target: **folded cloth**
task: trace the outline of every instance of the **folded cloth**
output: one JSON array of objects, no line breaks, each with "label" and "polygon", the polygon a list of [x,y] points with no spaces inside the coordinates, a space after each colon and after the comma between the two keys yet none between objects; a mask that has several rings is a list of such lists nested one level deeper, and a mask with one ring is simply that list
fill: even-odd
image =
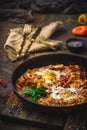
[{"label": "folded cloth", "polygon": [[43,27],[41,27],[41,29],[38,35],[39,27],[35,28],[34,29],[31,25],[25,24],[23,28],[22,27],[18,28],[10,29],[10,33],[8,37],[4,46],[5,52],[6,52],[8,57],[11,61],[15,61],[22,58],[31,53],[33,53],[46,50],[51,49],[56,51],[59,48],[63,45],[63,42],[61,41],[50,39],[50,37],[58,28],[63,23],[60,21],[55,21],[57,22],[53,22],[48,25],[47,25]]}]

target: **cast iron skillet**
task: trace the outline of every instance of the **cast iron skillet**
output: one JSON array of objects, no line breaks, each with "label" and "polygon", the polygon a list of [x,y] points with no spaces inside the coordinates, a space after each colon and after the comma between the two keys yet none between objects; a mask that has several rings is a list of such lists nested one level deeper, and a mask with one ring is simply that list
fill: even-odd
[{"label": "cast iron skillet", "polygon": [[31,69],[37,67],[45,66],[46,65],[60,63],[58,64],[64,63],[62,64],[69,65],[70,63],[73,64],[78,64],[83,67],[83,70],[84,68],[87,73],[87,58],[82,57],[74,55],[74,54],[54,53],[50,53],[48,54],[43,54],[43,55],[31,58],[17,67],[12,74],[11,80],[12,82],[12,88],[14,92],[23,102],[24,103],[28,104],[29,107],[33,109],[36,109],[43,112],[49,112],[47,113],[51,112],[53,113],[57,112],[55,113],[59,112],[58,113],[62,112],[67,113],[78,110],[84,109],[87,105],[87,103],[79,104],[80,105],[68,106],[48,106],[35,103],[32,102],[27,100],[20,95],[17,91],[15,87],[15,83],[19,76],[23,74],[26,70],[30,68]]}]

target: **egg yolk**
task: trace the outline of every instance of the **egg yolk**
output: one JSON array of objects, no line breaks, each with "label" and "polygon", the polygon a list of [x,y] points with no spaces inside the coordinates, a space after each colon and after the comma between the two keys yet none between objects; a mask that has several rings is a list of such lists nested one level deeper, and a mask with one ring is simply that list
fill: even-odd
[{"label": "egg yolk", "polygon": [[51,80],[56,79],[56,74],[53,72],[48,71],[44,73],[44,76],[47,77],[48,80]]}]

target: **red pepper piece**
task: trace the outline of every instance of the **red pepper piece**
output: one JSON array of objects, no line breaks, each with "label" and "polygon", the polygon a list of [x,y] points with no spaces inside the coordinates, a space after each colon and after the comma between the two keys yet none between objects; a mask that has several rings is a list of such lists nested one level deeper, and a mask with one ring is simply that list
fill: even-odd
[{"label": "red pepper piece", "polygon": [[3,86],[1,87],[7,88],[7,85],[4,80],[0,77],[0,84]]}]

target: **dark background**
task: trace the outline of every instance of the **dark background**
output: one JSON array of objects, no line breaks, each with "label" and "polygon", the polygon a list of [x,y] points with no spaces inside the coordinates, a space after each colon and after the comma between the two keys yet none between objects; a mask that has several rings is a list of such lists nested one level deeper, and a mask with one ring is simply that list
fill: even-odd
[{"label": "dark background", "polygon": [[87,13],[87,0],[3,0],[1,1],[0,2],[0,19],[10,19],[10,21],[18,23],[23,23],[32,22],[34,20],[33,15],[34,12],[43,13],[54,13],[54,12],[62,14],[72,14],[76,13],[74,14],[81,13]]}]

